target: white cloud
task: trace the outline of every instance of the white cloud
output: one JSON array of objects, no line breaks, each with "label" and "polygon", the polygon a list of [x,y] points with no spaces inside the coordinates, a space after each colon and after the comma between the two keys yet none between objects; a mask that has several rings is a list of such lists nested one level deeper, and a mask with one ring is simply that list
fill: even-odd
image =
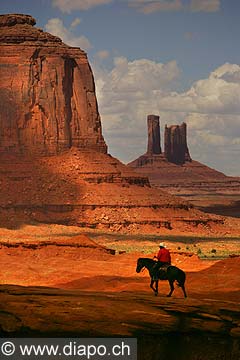
[{"label": "white cloud", "polygon": [[179,77],[180,71],[177,65],[176,61],[172,61],[165,64],[159,63],[146,59],[141,59],[130,62],[124,57],[119,57],[114,59],[114,63],[115,67],[110,74],[111,81],[113,89],[117,91],[122,93],[129,92],[144,92],[148,91],[159,90],[160,87],[168,88],[170,84]]},{"label": "white cloud", "polygon": [[[145,14],[149,14],[154,13],[160,11],[170,12],[175,11],[180,11],[205,12],[215,12],[220,10],[220,0],[186,0],[166,0],[120,0],[124,3],[130,7],[135,8],[136,10]],[[57,8],[64,13],[70,13],[77,10],[83,11],[88,10],[94,7],[107,4],[120,2],[117,0],[52,0],[53,6]]]},{"label": "white cloud", "polygon": [[111,0],[53,0],[53,6],[58,8],[64,13],[70,13],[75,10],[87,10],[94,7],[105,4],[111,3],[113,1]]},{"label": "white cloud", "polygon": [[[165,64],[155,62],[147,59],[142,59],[129,62],[125,57],[119,57],[114,59],[114,64],[113,68],[109,73],[106,69],[98,68],[95,63],[94,70],[96,82],[97,95],[103,126],[104,133],[112,154],[119,157],[123,160],[128,161],[144,152],[146,140],[146,115],[152,113],[159,113],[160,109],[157,102],[159,92],[171,91],[180,75],[180,70],[175,60]],[[123,141],[128,141],[125,147]],[[154,95],[157,91],[157,97]]]},{"label": "white cloud", "polygon": [[227,63],[213,71],[207,79],[200,80],[193,84],[193,85],[189,91],[180,94],[176,93],[172,93],[160,99],[160,105],[166,110],[182,111],[184,106],[186,111],[207,114],[238,114],[240,111],[240,66],[235,64],[229,64]]},{"label": "white cloud", "polygon": [[100,50],[102,51],[97,52],[95,56],[97,58],[101,60],[103,60],[107,59],[110,55],[109,51],[105,50]]},{"label": "white cloud", "polygon": [[160,11],[182,11],[182,10],[194,12],[215,12],[220,10],[220,0],[188,0],[188,2],[184,2],[183,0],[128,0],[129,6],[135,8],[139,11],[145,14],[148,14]]},{"label": "white cloud", "polygon": [[139,11],[143,13],[148,14],[159,11],[178,11],[182,9],[183,7],[181,0],[159,0],[155,1],[147,0],[129,0],[129,5],[130,7],[134,7]]},{"label": "white cloud", "polygon": [[240,176],[240,171],[239,153],[240,151],[240,131],[239,127],[240,121],[240,115],[227,115],[199,114],[193,113],[187,115],[185,119],[188,125],[188,142],[192,157],[197,160],[229,175],[233,175]]},{"label": "white cloud", "polygon": [[73,28],[80,24],[81,23],[81,19],[77,18],[75,18],[71,24],[72,29]]},{"label": "white cloud", "polygon": [[208,78],[195,82],[189,90],[181,93],[173,91],[181,72],[175,60],[164,64],[145,59],[130,61],[123,57],[114,58],[114,64],[111,71],[94,66],[97,93],[105,138],[109,146],[109,152],[127,163],[145,152],[147,139],[146,116],[151,113],[160,115],[163,140],[164,124],[178,124],[185,120],[188,124],[189,146],[193,158],[229,174],[240,174],[239,154],[240,146],[240,65],[226,63],[211,73]]},{"label": "white cloud", "polygon": [[[79,36],[75,36],[71,29],[69,30],[65,27],[62,20],[58,18],[51,18],[45,26],[46,30],[52,34],[59,37],[63,40],[63,42],[70,46],[77,47],[79,47],[84,50],[88,50],[93,47],[92,46],[89,40],[84,36],[83,35]],[[76,24],[76,20],[75,18],[75,22]]]},{"label": "white cloud", "polygon": [[191,11],[196,12],[215,12],[220,10],[220,0],[191,0],[190,7]]}]

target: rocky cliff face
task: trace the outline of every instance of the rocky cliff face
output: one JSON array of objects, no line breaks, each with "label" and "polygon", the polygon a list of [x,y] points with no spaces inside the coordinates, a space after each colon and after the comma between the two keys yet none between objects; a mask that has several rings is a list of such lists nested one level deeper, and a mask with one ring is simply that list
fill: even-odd
[{"label": "rocky cliff face", "polygon": [[92,72],[86,54],[82,50],[65,45],[59,38],[34,27],[35,19],[28,15],[13,14],[0,16],[0,148],[0,152],[29,153],[36,153],[42,155],[52,155],[72,147],[93,149],[102,152],[107,152],[107,148],[102,135],[101,125],[95,93],[95,87]]}]

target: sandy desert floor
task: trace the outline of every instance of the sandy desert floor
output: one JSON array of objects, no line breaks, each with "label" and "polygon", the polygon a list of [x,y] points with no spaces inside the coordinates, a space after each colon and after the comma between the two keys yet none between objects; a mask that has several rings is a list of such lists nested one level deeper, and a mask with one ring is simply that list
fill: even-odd
[{"label": "sandy desert floor", "polygon": [[[1,254],[1,267],[0,272],[1,284],[13,284],[27,286],[43,286],[60,287],[66,289],[78,289],[86,291],[109,291],[118,292],[131,290],[135,292],[142,291],[149,293],[149,276],[147,270],[139,274],[135,272],[137,259],[141,257],[148,257],[152,258],[158,249],[159,238],[133,237],[117,237],[100,234],[90,234],[90,237],[79,233],[79,227],[67,227],[59,225],[41,225],[39,226],[26,226],[16,230],[2,229],[0,234]],[[240,243],[239,238],[217,239],[183,238],[166,238],[165,242],[172,254],[172,263],[187,272],[187,288],[189,296],[240,301]],[[168,291],[168,283],[165,281],[160,283],[160,293],[164,296]],[[173,297],[182,297],[181,289],[176,288]],[[115,249],[115,255],[111,254],[106,248]]]},{"label": "sandy desert floor", "polygon": [[[140,360],[158,360],[160,355],[161,360],[208,360],[225,359],[238,360],[240,355],[240,328],[239,313],[240,291],[240,275],[239,238],[206,239],[183,237],[160,238],[156,237],[116,235],[94,233],[86,235],[79,233],[79,228],[56,225],[47,225],[31,226],[27,225],[15,230],[1,229],[0,236],[1,265],[0,270],[0,336],[72,337],[131,336],[138,338],[138,355]],[[136,274],[136,262],[139,257],[152,257],[158,248],[159,240],[165,241],[172,254],[173,264],[184,270],[187,276],[186,285],[188,297],[184,299],[181,289],[177,287],[171,299],[166,297],[170,287],[166,281],[159,282],[159,297],[155,297],[149,286],[149,278],[147,270]]]}]

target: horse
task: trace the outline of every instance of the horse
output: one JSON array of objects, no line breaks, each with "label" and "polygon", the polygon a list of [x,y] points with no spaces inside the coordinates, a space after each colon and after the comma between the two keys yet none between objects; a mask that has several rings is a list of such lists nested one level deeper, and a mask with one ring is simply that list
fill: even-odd
[{"label": "horse", "polygon": [[[154,291],[156,297],[158,294],[158,281],[161,280],[168,280],[170,287],[170,291],[167,297],[171,297],[172,294],[174,290],[174,282],[176,279],[178,287],[179,286],[182,290],[185,298],[187,297],[184,284],[186,279],[186,275],[184,271],[175,266],[169,265],[167,266],[166,271],[159,269],[158,273],[157,280],[155,279],[154,275],[154,267],[156,263],[156,261],[152,259],[148,258],[138,258],[137,263],[136,272],[139,273],[142,269],[147,268],[148,271],[151,279],[150,286],[153,291]],[[154,286],[154,282],[155,284],[155,289]]]}]

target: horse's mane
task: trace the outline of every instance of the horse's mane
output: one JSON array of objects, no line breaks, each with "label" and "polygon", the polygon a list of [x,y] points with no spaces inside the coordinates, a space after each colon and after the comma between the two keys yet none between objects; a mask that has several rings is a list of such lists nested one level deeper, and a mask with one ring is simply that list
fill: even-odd
[{"label": "horse's mane", "polygon": [[139,261],[151,264],[155,264],[156,262],[156,261],[150,258],[144,258],[146,257],[142,258],[139,258],[138,261]]}]

